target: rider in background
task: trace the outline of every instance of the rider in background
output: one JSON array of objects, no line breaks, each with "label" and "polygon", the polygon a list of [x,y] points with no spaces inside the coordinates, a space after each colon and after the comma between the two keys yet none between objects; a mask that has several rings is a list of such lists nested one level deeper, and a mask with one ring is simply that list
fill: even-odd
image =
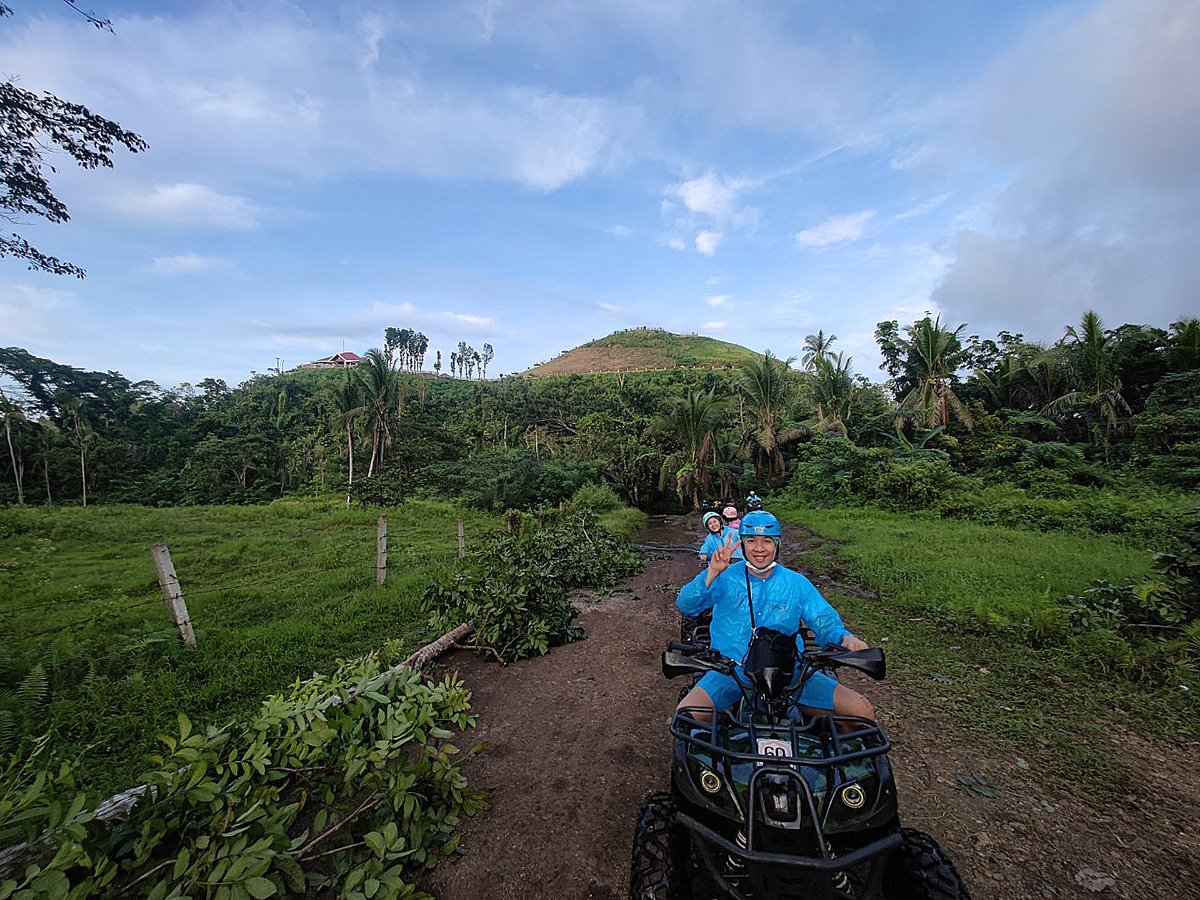
[{"label": "rider in background", "polygon": [[747,497],[744,503],[747,513],[757,511],[762,509],[763,503],[760,497],[752,490]]},{"label": "rider in background", "polygon": [[737,508],[729,503],[722,511],[722,515],[725,521],[726,526],[735,530],[740,529],[740,519]]},{"label": "rider in background", "polygon": [[[707,564],[714,552],[719,549],[730,539],[737,541],[737,534],[735,530],[725,526],[722,516],[717,512],[707,512],[701,520],[706,531],[705,537],[699,552],[699,557],[701,564]],[[736,559],[742,559],[740,547],[736,551]]]},{"label": "rider in background", "polygon": [[[739,663],[745,658],[751,636],[750,599],[753,603],[755,624],[796,636],[802,650],[801,626],[811,627],[819,645],[839,644],[849,650],[864,650],[870,646],[850,632],[834,609],[804,575],[777,564],[782,530],[777,518],[765,511],[747,513],[740,527],[740,546],[746,558],[736,562],[733,555],[738,548],[731,538],[712,554],[708,568],[681,589],[676,602],[681,614],[695,616],[712,608],[711,647]],[[797,702],[805,708],[875,720],[873,706],[865,697],[825,673],[817,673],[805,686]],[[677,706],[701,721],[711,718],[711,710],[731,707],[742,695],[734,677],[709,671]]]}]

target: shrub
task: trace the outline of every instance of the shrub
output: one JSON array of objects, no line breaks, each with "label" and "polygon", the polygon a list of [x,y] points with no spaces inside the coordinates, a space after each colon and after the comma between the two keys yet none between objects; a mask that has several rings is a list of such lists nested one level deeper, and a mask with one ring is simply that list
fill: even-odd
[{"label": "shrub", "polygon": [[521,528],[489,538],[464,570],[429,585],[420,601],[434,628],[445,632],[468,620],[473,623],[473,646],[505,664],[536,654],[544,654],[554,646],[582,638],[582,629],[571,625],[576,611],[567,598],[568,590],[585,585],[608,587],[624,576],[639,571],[644,560],[615,535],[598,524],[589,512],[571,514],[558,524],[539,528],[531,518],[521,517]]},{"label": "shrub", "polygon": [[449,737],[473,724],[468,692],[455,675],[430,685],[416,671],[382,672],[376,657],[342,665],[333,675],[296,683],[286,694],[269,698],[247,722],[199,731],[180,713],[178,736],[161,736],[164,753],[151,759],[140,799],[111,831],[98,822],[96,797],[76,791],[72,765],[49,765],[46,738],[31,752],[0,763],[6,790],[0,798],[0,847],[24,840],[30,848],[19,871],[0,884],[0,896],[172,896],[256,897],[335,894],[352,897],[365,884],[374,898],[415,897],[411,875],[456,851],[458,822],[483,806],[479,793],[469,789]]},{"label": "shrub", "polygon": [[568,508],[575,511],[588,510],[595,514],[599,514],[615,510],[622,507],[624,503],[608,483],[590,483],[590,482],[579,487],[567,502]]}]

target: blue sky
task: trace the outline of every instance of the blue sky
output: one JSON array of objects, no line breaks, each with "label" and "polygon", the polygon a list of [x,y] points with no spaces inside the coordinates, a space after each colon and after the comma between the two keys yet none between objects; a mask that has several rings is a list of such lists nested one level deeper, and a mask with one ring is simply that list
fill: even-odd
[{"label": "blue sky", "polygon": [[860,372],[880,381],[873,327],[886,318],[908,323],[930,311],[985,336],[1002,328],[1053,341],[1089,307],[1110,323],[1167,323],[1200,312],[1200,10],[1195,0],[1098,0],[1094,2],[725,0],[305,2],[80,2],[113,22],[114,34],[96,31],[58,0],[7,0],[15,15],[0,21],[0,76],[80,102],[144,136],[149,151],[117,154],[115,169],[84,172],[63,161],[51,183],[73,214],[69,224],[17,223],[35,246],[87,268],[86,281],[28,272],[18,260],[0,260],[0,342],[69,364],[172,385],[214,376],[237,384],[252,371],[380,344],[385,326],[418,328],[447,356],[460,340],[497,349],[489,374],[517,371],[617,329],[646,325],[710,335],[790,357],[816,329],[833,332]]}]

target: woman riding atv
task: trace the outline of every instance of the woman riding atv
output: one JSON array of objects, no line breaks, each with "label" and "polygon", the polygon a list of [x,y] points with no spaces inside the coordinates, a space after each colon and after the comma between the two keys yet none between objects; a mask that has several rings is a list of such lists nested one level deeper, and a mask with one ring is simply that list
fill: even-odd
[{"label": "woman riding atv", "polygon": [[[777,564],[782,528],[774,515],[763,511],[748,513],[742,520],[736,544],[732,534],[725,535],[721,546],[711,554],[708,568],[681,589],[676,603],[684,616],[693,616],[712,608],[711,647],[734,660],[744,660],[754,626],[764,626],[799,637],[802,626],[813,630],[819,644],[839,644],[849,650],[865,650],[869,645],[848,631],[838,614],[804,575]],[[820,673],[807,682],[798,701],[802,707],[874,720],[874,709],[867,699],[830,676]],[[693,718],[711,720],[712,710],[730,707],[742,696],[734,677],[709,671],[681,701],[678,709],[689,709]],[[734,561],[739,549],[745,559]]]},{"label": "woman riding atv", "polygon": [[[707,512],[702,519],[702,524],[706,532],[704,539],[698,554],[701,565],[707,564],[712,555],[730,539],[736,540],[737,536],[736,530],[726,526],[720,512]],[[735,552],[735,559],[742,559],[740,547]]]}]

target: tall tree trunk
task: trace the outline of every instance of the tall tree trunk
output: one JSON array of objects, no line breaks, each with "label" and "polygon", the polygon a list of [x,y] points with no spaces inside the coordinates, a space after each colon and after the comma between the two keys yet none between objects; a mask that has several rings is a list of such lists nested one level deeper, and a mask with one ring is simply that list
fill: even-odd
[{"label": "tall tree trunk", "polygon": [[353,426],[351,422],[347,422],[347,429],[348,467],[349,474],[346,500],[348,509],[351,504],[351,489],[353,482],[353,451],[352,436]]},{"label": "tall tree trunk", "polygon": [[86,467],[85,462],[85,450],[81,441],[80,450],[81,476],[82,498],[82,504],[85,508],[87,504]]},{"label": "tall tree trunk", "polygon": [[13,446],[11,436],[10,418],[6,413],[5,418],[5,427],[6,437],[12,463],[17,492],[18,504],[23,506],[23,486],[22,482],[23,470],[23,466],[18,463]]},{"label": "tall tree trunk", "polygon": [[53,505],[51,490],[51,485],[49,475],[49,461],[48,456],[44,460],[44,474],[47,498],[47,505]]}]

